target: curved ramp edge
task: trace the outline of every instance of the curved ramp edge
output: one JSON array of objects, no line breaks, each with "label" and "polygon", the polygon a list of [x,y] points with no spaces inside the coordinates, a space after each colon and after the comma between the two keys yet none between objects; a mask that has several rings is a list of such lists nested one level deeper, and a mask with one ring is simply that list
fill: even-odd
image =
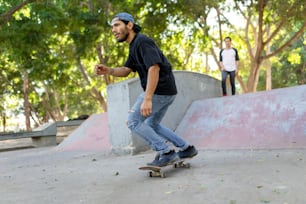
[{"label": "curved ramp edge", "polygon": [[93,114],[86,120],[75,130],[61,143],[56,147],[56,151],[88,151],[107,152],[111,152],[111,144],[109,138],[108,116],[106,112],[101,114]]},{"label": "curved ramp edge", "polygon": [[198,100],[193,102],[176,130],[178,134],[186,139],[192,144],[204,149],[257,149],[280,148],[306,148],[306,85],[288,88],[276,89],[270,91],[266,91],[235,96],[224,97],[202,100]]}]

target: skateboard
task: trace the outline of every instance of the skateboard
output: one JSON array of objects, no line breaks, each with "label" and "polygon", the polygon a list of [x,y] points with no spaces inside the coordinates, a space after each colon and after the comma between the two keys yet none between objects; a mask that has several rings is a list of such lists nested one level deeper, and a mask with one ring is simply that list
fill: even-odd
[{"label": "skateboard", "polygon": [[149,166],[151,165],[139,167],[139,170],[145,170],[149,171],[148,174],[149,177],[158,177],[165,178],[166,176],[164,170],[167,166],[173,166],[175,168],[189,168],[191,167],[190,163],[184,161],[188,160],[186,159],[180,159],[172,163],[162,167],[156,166]]}]

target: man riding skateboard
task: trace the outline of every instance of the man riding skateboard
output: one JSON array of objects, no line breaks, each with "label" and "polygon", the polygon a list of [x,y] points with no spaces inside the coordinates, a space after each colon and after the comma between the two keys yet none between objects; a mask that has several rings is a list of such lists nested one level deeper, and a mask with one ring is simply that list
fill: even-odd
[{"label": "man riding skateboard", "polygon": [[[176,96],[177,92],[175,81],[171,65],[153,40],[144,35],[139,33],[142,28],[136,24],[132,15],[127,13],[118,13],[112,20],[111,24],[113,33],[118,42],[127,42],[129,45],[129,55],[123,67],[111,68],[101,64],[95,65],[95,73],[98,75],[109,74],[118,77],[126,77],[132,72],[138,72],[144,92],[140,94],[128,115],[128,128],[134,133],[140,136],[150,145],[153,150],[157,151],[157,155],[153,161],[147,164],[154,166],[165,166],[176,161],[179,158],[190,158],[198,154],[198,152],[195,147],[189,144],[171,130],[160,123],[168,108],[173,102]],[[181,151],[177,152],[169,147],[166,141],[170,142]]]}]

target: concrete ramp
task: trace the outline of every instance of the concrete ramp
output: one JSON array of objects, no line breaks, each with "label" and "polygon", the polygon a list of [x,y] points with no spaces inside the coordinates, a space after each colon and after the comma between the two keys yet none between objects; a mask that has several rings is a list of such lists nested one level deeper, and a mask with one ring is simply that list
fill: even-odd
[{"label": "concrete ramp", "polygon": [[56,151],[88,151],[107,152],[111,152],[111,145],[109,140],[109,136],[108,119],[107,112],[102,114],[93,114],[86,120],[76,129],[61,143],[56,147]]},{"label": "concrete ramp", "polygon": [[[136,154],[142,151],[148,150],[149,148],[139,136],[132,134],[126,125],[128,113],[136,101],[139,94],[143,92],[141,88],[139,78],[134,78],[113,84],[107,86],[107,95],[109,123],[110,130],[109,134],[111,139],[112,147],[112,151],[117,154]],[[165,116],[162,121],[163,124],[172,129],[176,129],[191,103],[195,100],[211,98],[217,97],[221,95],[220,81],[210,76],[198,73],[186,71],[175,71],[174,74],[178,91],[177,97],[174,102],[169,108]]]},{"label": "concrete ramp", "polygon": [[[267,149],[290,148],[306,148],[306,85],[288,88],[276,89],[271,91],[246,94],[235,96],[221,97],[197,100],[190,105],[178,126],[176,132],[190,143],[195,145],[200,149]],[[60,144],[56,147],[56,151],[80,151],[113,152],[113,141],[116,145],[121,140],[110,140],[109,125],[109,121],[107,113],[92,115],[86,120]]]},{"label": "concrete ramp", "polygon": [[306,85],[289,88],[277,89],[270,91],[260,92],[212,99],[200,100],[193,102],[178,127],[176,131],[179,135],[185,138],[191,143],[203,149],[256,149],[279,148],[306,148]]}]

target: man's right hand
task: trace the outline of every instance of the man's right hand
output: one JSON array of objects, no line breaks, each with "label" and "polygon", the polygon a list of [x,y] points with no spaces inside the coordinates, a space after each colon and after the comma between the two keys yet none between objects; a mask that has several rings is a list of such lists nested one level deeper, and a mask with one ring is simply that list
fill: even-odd
[{"label": "man's right hand", "polygon": [[95,74],[97,75],[101,75],[110,74],[111,70],[112,69],[102,64],[97,64],[99,65],[95,65],[94,70]]}]

